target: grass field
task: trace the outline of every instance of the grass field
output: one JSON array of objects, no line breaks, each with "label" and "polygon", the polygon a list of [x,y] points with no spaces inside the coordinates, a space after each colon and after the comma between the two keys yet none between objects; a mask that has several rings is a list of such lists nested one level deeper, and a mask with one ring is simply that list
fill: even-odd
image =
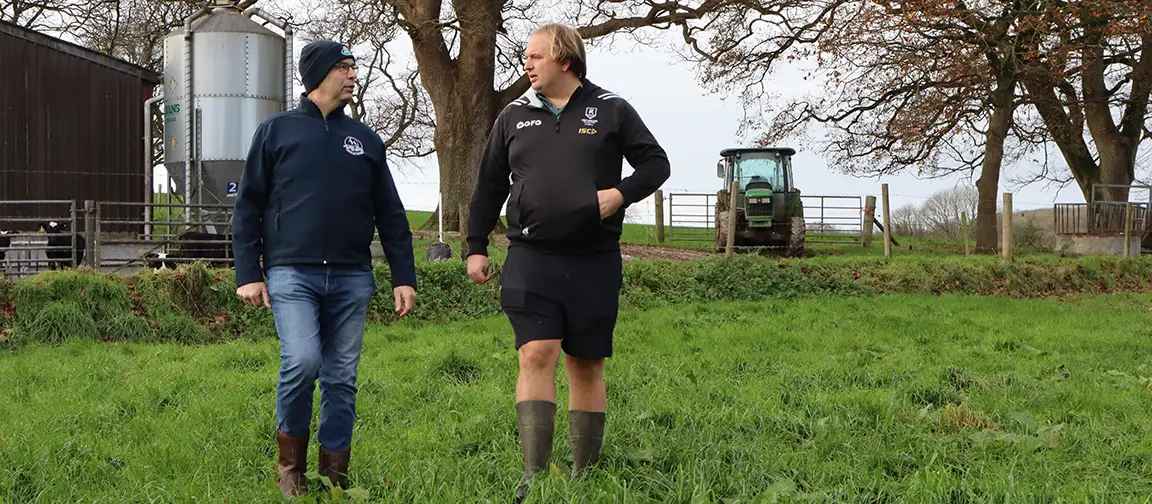
[{"label": "grass field", "polygon": [[[610,411],[602,465],[584,481],[569,482],[563,372],[553,471],[534,487],[530,502],[698,503],[843,502],[1148,502],[1152,491],[1152,333],[1148,325],[1150,295],[1117,295],[1046,300],[914,295],[700,304],[622,313],[614,357],[607,366]],[[205,347],[71,342],[58,347],[29,346],[0,360],[0,502],[274,502],[274,387],[279,359],[275,341],[230,343]],[[376,502],[509,502],[521,469],[512,399],[516,361],[505,319],[494,317],[444,325],[404,323],[370,328],[361,367],[359,414],[353,448],[352,481]]]}]

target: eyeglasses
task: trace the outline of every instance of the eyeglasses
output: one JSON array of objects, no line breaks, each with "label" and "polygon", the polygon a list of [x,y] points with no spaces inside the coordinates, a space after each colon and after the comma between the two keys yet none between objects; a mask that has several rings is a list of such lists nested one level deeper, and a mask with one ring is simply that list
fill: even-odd
[{"label": "eyeglasses", "polygon": [[349,63],[341,62],[334,65],[334,68],[344,74],[346,74],[350,71],[357,71],[357,66],[353,63]]}]

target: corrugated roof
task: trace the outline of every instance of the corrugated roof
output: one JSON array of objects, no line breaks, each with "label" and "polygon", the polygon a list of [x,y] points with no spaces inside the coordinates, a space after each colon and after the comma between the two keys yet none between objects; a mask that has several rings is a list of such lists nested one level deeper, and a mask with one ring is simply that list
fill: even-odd
[{"label": "corrugated roof", "polygon": [[162,83],[162,78],[158,73],[146,68],[59,38],[54,37],[5,21],[0,20],[0,32],[12,36],[90,61],[97,64],[108,67],[158,85]]}]

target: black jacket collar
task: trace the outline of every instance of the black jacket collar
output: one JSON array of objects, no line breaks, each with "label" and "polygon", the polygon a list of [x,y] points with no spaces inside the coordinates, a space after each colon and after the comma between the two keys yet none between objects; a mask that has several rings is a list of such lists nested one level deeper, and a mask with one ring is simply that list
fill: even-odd
[{"label": "black jacket collar", "polygon": [[[306,95],[302,94],[299,99],[299,103],[297,109],[302,111],[308,115],[320,118],[325,118],[318,106]],[[345,115],[345,105],[342,105],[329,113],[328,118],[331,119],[341,117]]]}]

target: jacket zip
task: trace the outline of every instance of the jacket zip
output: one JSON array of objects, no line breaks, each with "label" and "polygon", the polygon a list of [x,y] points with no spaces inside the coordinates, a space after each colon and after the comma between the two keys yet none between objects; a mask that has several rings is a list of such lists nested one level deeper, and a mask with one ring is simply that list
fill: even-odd
[{"label": "jacket zip", "polygon": [[[323,145],[330,148],[328,134],[330,131],[326,115],[321,117],[323,122],[325,132]],[[327,257],[327,244],[329,240],[326,238],[321,240],[322,254],[322,262],[325,266],[328,264]],[[328,196],[328,177],[324,177],[324,183],[325,187],[321,194]],[[327,203],[321,207],[327,209]]]}]

